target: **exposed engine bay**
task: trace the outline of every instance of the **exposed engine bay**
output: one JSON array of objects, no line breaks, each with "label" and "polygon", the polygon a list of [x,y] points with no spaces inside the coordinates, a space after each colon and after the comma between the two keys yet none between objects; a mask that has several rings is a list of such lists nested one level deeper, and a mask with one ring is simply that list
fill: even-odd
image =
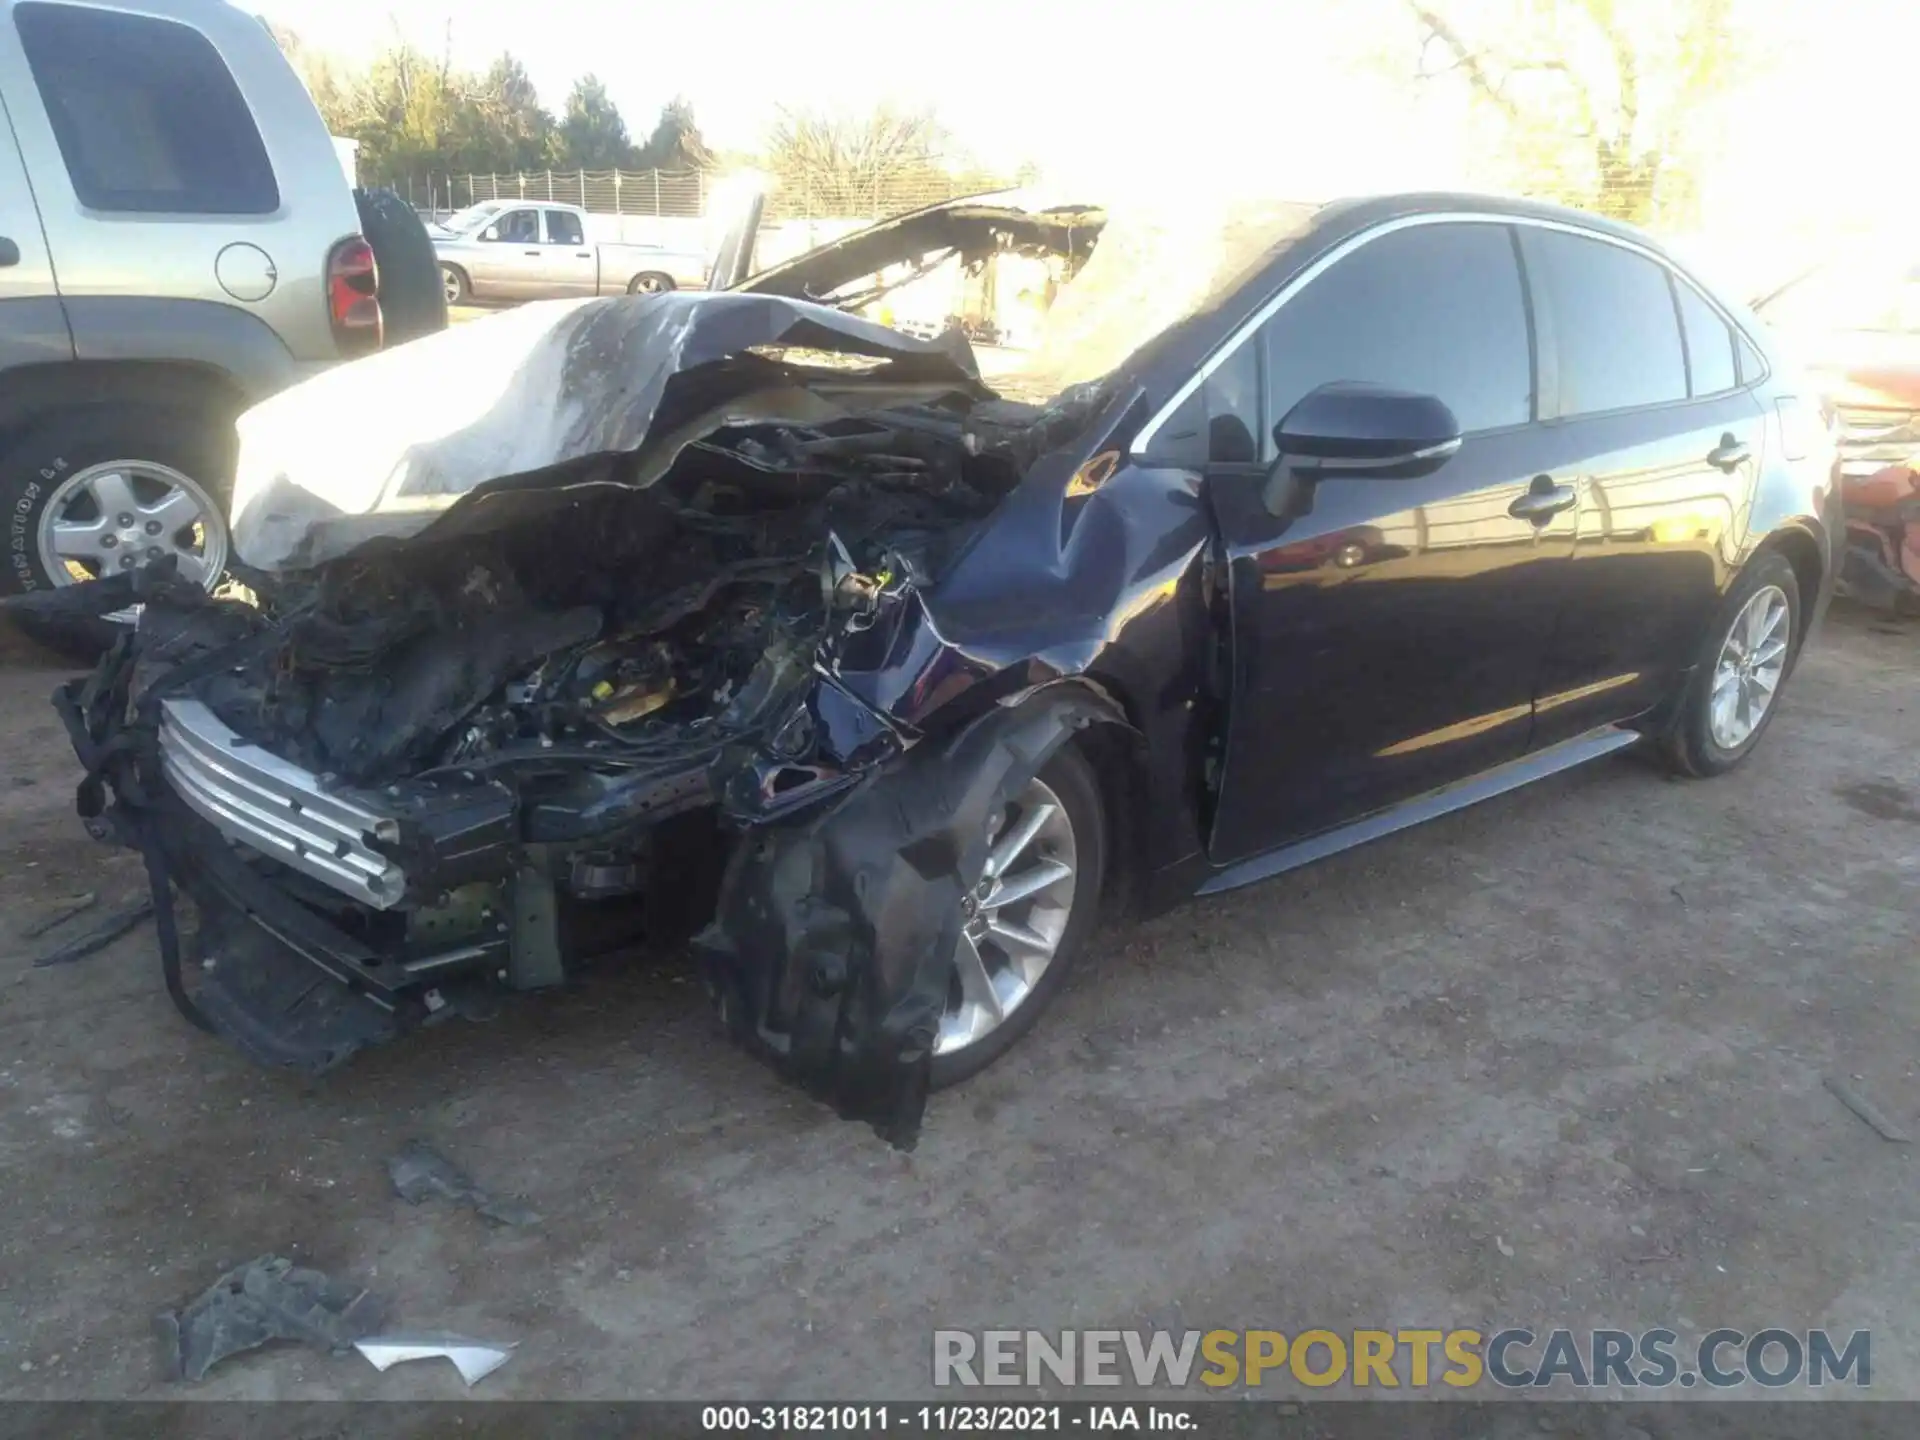
[{"label": "exposed engine bay", "polygon": [[858,626],[887,591],[926,580],[1016,477],[1003,462],[965,450],[958,417],[929,409],[823,427],[738,427],[688,446],[659,484],[637,491],[614,482],[583,488],[508,529],[353,556],[273,587],[279,641],[240,668],[202,683],[199,694],[237,733],[307,768],[356,786],[458,770],[503,776],[536,793],[544,778],[579,769],[646,771],[739,743],[799,756],[812,738],[793,710],[833,627]]},{"label": "exposed engine bay", "polygon": [[[184,1013],[266,1064],[314,1073],[424,1022],[488,1008],[495,992],[556,985],[592,956],[642,940],[685,940],[709,920],[737,836],[845,792],[916,738],[838,679],[843,661],[878,670],[901,622],[1057,433],[1082,419],[1091,395],[1046,408],[993,399],[941,348],[900,336],[910,353],[850,367],[808,305],[753,296],[744,303],[799,316],[821,349],[777,346],[703,365],[654,391],[669,419],[627,451],[597,448],[538,484],[439,485],[453,497],[426,517],[403,503],[397,534],[376,502],[365,539],[323,516],[343,551],[311,566],[290,564],[313,533],[245,575],[251,594],[214,598],[156,568],[126,577],[144,606],[138,630],[59,702],[88,771],[81,808],[148,854],[169,990]],[[169,895],[176,886],[196,902],[198,969],[184,966]],[[253,516],[285,537],[288,482],[280,470]],[[124,604],[129,597],[106,583],[63,594],[63,603]],[[920,1102],[895,1082],[896,1135],[911,1135]],[[315,986],[313,965],[342,983]]]}]

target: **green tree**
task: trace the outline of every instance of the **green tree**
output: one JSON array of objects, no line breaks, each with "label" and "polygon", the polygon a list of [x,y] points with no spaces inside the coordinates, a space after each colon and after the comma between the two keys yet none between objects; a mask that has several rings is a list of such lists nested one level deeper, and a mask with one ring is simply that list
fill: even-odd
[{"label": "green tree", "polygon": [[434,174],[497,173],[543,169],[552,164],[557,129],[519,59],[504,53],[482,74],[456,70],[445,56],[436,60],[410,44],[400,44],[375,57],[364,69],[347,71],[308,48],[291,31],[275,30],[276,40],[302,75],[331,133],[359,140],[361,172],[369,181],[390,182]]},{"label": "green tree", "polygon": [[589,73],[576,80],[568,96],[558,128],[556,163],[567,169],[602,170],[637,167],[638,154],[620,112],[608,94],[603,82]]},{"label": "green tree", "polygon": [[1695,197],[1698,162],[1712,141],[1711,106],[1744,71],[1748,59],[1731,18],[1737,0],[1401,0],[1416,29],[1420,78],[1431,83],[1463,83],[1483,114],[1492,116],[1511,177],[1528,191],[1636,223],[1676,217]]},{"label": "green tree", "polygon": [[677,97],[663,107],[651,135],[640,148],[638,159],[639,167],[674,171],[703,170],[714,168],[714,156],[701,135],[690,104],[684,97]]},{"label": "green tree", "polygon": [[522,63],[510,54],[503,54],[467,87],[467,102],[460,117],[471,130],[464,138],[475,154],[476,163],[467,167],[477,172],[517,172],[543,169],[554,163],[557,136],[554,118],[540,103],[538,94]]}]

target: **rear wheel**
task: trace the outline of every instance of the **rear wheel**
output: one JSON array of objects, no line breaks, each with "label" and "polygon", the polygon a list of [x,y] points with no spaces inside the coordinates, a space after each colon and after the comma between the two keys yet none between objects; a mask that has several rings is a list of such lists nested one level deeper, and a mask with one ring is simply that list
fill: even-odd
[{"label": "rear wheel", "polygon": [[[211,589],[222,577],[230,551],[224,506],[232,470],[232,443],[213,415],[131,406],[113,410],[91,408],[58,413],[38,423],[0,457],[0,502],[7,510],[7,562],[0,574],[0,592],[19,594],[81,584],[171,557],[182,575]],[[15,619],[35,639],[82,659],[97,655],[133,617],[124,614],[104,620],[20,614]]]},{"label": "rear wheel", "polygon": [[676,284],[670,276],[657,272],[647,272],[633,278],[628,287],[628,294],[655,294],[668,292],[676,289]]},{"label": "rear wheel", "polygon": [[1758,557],[1743,570],[1721,606],[1697,656],[1692,677],[1664,746],[1665,758],[1676,772],[1695,777],[1716,776],[1733,768],[1752,751],[1776,711],[1779,694],[1791,669],[1801,632],[1799,588],[1793,567],[1782,555],[1770,553]]},{"label": "rear wheel", "polygon": [[987,871],[963,905],[962,929],[932,1062],[931,1082],[936,1089],[966,1080],[997,1060],[1034,1025],[1066,981],[1071,965],[1095,924],[1105,872],[1105,820],[1095,773],[1077,749],[1062,748],[991,820]]}]

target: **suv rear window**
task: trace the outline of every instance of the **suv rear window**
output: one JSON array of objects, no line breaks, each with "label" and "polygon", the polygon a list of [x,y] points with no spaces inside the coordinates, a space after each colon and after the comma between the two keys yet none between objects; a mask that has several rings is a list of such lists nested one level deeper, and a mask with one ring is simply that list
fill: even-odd
[{"label": "suv rear window", "polygon": [[187,214],[267,214],[280,208],[276,180],[254,120],[228,68],[210,42],[196,30],[174,21],[44,1],[15,6],[14,20],[78,199],[90,209],[112,212]]}]

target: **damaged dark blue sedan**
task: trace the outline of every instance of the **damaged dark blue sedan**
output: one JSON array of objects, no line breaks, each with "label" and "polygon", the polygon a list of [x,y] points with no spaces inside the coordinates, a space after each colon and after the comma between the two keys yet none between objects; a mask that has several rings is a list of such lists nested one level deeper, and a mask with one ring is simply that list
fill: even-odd
[{"label": "damaged dark blue sedan", "polygon": [[[266,1064],[321,1072],[360,1048],[511,992],[562,984],[581,960],[643,936],[692,938],[727,1030],[798,1083],[902,1145],[917,1136],[928,1092],[989,1065],[1041,1016],[1100,917],[1236,887],[1639,742],[1689,776],[1726,772],[1754,749],[1831,591],[1840,538],[1831,429],[1757,324],[1637,232],[1568,210],[1467,196],[1418,195],[1228,212],[1133,230],[1123,213],[978,199],[907,216],[716,293],[550,303],[495,317],[341,368],[244,416],[232,514],[241,588],[215,598],[155,570],[56,593],[41,604],[144,607],[137,631],[57,699],[86,772],[80,809],[97,834],[143,850],[156,897],[167,987],[184,1014]],[[978,295],[1010,255],[1045,266],[1060,295],[1025,373],[982,381],[995,334],[976,314],[927,339],[863,318],[899,286],[949,268]],[[178,933],[174,894],[191,897],[196,935]]]}]

